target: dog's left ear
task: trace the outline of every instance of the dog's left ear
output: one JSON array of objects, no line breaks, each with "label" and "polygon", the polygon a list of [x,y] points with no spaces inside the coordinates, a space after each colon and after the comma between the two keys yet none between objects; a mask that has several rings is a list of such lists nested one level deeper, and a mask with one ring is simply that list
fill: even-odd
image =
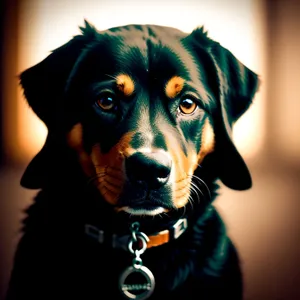
[{"label": "dog's left ear", "polygon": [[43,187],[44,183],[51,172],[57,164],[56,152],[58,133],[62,126],[61,121],[61,112],[64,104],[65,90],[69,77],[76,63],[80,58],[86,47],[97,38],[97,33],[94,27],[85,20],[85,27],[80,27],[82,34],[74,37],[68,42],[55,50],[42,61],[30,68],[24,71],[20,75],[20,84],[23,89],[24,95],[29,105],[37,116],[44,122],[48,129],[48,136],[44,145],[40,152],[30,162],[21,179],[21,186],[28,188],[37,189]]},{"label": "dog's left ear", "polygon": [[258,76],[244,65],[229,51],[216,42],[208,38],[202,27],[193,31],[189,38],[192,37],[194,44],[202,53],[207,65],[208,70],[209,82],[215,81],[211,84],[218,102],[218,109],[215,113],[214,120],[214,125],[216,140],[216,156],[218,160],[218,175],[222,182],[230,188],[237,190],[244,190],[250,188],[252,184],[251,176],[245,162],[236,148],[232,140],[232,127],[239,117],[244,114],[251,104],[259,84]]},{"label": "dog's left ear", "polygon": [[82,34],[74,36],[69,42],[52,51],[44,60],[24,71],[20,75],[20,84],[23,89],[24,95],[29,105],[35,113],[46,125],[50,129],[57,125],[58,120],[57,115],[62,106],[66,86],[68,78],[76,62],[82,54],[84,49],[96,38],[96,31],[94,27],[85,20],[85,27],[80,27]]}]

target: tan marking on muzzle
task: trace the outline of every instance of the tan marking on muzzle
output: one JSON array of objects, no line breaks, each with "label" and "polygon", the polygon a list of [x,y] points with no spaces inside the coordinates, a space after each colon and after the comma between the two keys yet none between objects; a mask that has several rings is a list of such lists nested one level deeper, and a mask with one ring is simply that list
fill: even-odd
[{"label": "tan marking on muzzle", "polygon": [[173,204],[178,208],[185,206],[189,199],[190,192],[190,188],[193,171],[197,165],[197,155],[192,145],[187,145],[187,156],[183,151],[180,144],[179,139],[179,134],[170,132],[166,137],[166,141],[168,149],[173,161],[172,168],[172,192]]},{"label": "tan marking on muzzle", "polygon": [[200,164],[203,160],[206,155],[214,151],[215,143],[215,136],[213,128],[207,117],[204,124],[202,130],[201,147],[199,152],[198,155],[198,164]]},{"label": "tan marking on muzzle", "polygon": [[68,132],[66,137],[68,146],[72,149],[77,153],[78,160],[84,172],[87,177],[91,177],[95,176],[95,169],[93,165],[90,157],[86,151],[84,150],[83,143],[83,130],[82,125],[81,123],[77,123],[77,124],[73,126],[71,130]]},{"label": "tan marking on muzzle", "polygon": [[184,79],[178,76],[174,76],[168,81],[165,87],[165,92],[167,96],[168,97],[172,99],[176,97],[182,90],[184,85]]},{"label": "tan marking on muzzle", "polygon": [[84,150],[83,141],[83,128],[81,123],[75,124],[67,135],[67,143],[71,149],[73,149],[77,154],[78,160],[86,176],[92,179],[97,188],[108,203],[115,205],[117,202],[124,184],[124,177],[123,162],[124,158],[130,155],[134,152],[134,149],[130,148],[129,144],[134,133],[128,133],[123,136],[116,145],[114,145],[108,153],[103,154],[99,144],[94,145],[90,155]]},{"label": "tan marking on muzzle", "polygon": [[117,87],[125,96],[129,96],[134,92],[135,86],[133,79],[128,75],[124,74],[121,74],[116,77],[116,83]]},{"label": "tan marking on muzzle", "polygon": [[101,146],[100,144],[97,144],[92,147],[91,155],[91,159],[95,169],[97,177],[97,187],[100,192],[106,201],[112,205],[116,205],[123,188],[125,181],[125,175],[123,163],[125,158],[133,153],[135,151],[129,145],[131,140],[134,133],[130,132],[123,135],[119,142],[112,147],[108,153],[102,153]]}]

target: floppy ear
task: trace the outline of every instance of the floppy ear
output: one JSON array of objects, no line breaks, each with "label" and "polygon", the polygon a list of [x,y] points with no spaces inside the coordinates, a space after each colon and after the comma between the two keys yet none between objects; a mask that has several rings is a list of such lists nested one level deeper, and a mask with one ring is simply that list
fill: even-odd
[{"label": "floppy ear", "polygon": [[57,120],[56,117],[63,100],[66,83],[75,63],[86,46],[95,38],[96,30],[85,20],[85,27],[80,29],[84,35],[78,35],[62,46],[56,49],[46,58],[43,61],[21,73],[20,78],[20,83],[24,91],[24,94],[30,106],[40,119],[47,125],[48,129],[52,128]]},{"label": "floppy ear", "polygon": [[258,87],[258,76],[239,61],[226,49],[220,46],[212,48],[211,53],[214,61],[218,76],[220,99],[220,106],[222,121],[216,128],[216,136],[220,140],[216,144],[216,150],[220,158],[220,178],[224,184],[233,189],[242,190],[249,189],[252,185],[250,173],[243,159],[234,145],[232,141],[232,127],[235,121],[248,109],[251,104]]},{"label": "floppy ear", "polygon": [[83,34],[75,36],[71,41],[56,49],[46,58],[41,62],[34,66],[26,70],[20,74],[20,83],[22,87],[28,103],[38,117],[46,124],[49,133],[44,146],[38,154],[32,160],[25,171],[21,180],[21,184],[23,187],[36,189],[42,187],[46,177],[50,170],[53,166],[55,142],[57,129],[62,124],[58,124],[60,120],[60,114],[62,110],[65,90],[68,78],[75,64],[85,47],[91,43],[95,38],[96,34],[96,30],[85,20],[85,28],[80,28]]},{"label": "floppy ear", "polygon": [[215,124],[216,148],[215,150],[218,161],[218,175],[222,182],[230,188],[237,190],[244,190],[250,188],[252,184],[250,173],[243,159],[233,143],[232,138],[232,127],[241,115],[248,109],[251,104],[259,84],[258,76],[239,61],[233,54],[216,42],[208,38],[202,27],[192,32],[193,39],[197,41],[197,46],[202,48],[208,55],[207,57],[211,62],[215,73],[213,77],[217,79],[217,85],[213,88],[217,90],[216,96],[218,99],[218,109],[214,117]]}]

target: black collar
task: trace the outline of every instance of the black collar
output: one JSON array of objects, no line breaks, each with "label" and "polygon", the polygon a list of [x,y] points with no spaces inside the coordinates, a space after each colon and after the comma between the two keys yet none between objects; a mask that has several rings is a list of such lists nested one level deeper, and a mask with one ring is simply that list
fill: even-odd
[{"label": "black collar", "polygon": [[[147,248],[159,246],[169,242],[178,238],[187,230],[188,224],[187,218],[181,218],[174,224],[168,228],[161,231],[149,234],[146,236],[150,239],[147,243]],[[131,236],[132,235],[126,234],[128,235],[122,235],[112,234],[112,236],[107,236],[104,231],[90,224],[86,224],[84,229],[86,235],[92,238],[101,244],[105,244],[113,248],[117,248],[121,249],[128,250],[128,242]]]}]

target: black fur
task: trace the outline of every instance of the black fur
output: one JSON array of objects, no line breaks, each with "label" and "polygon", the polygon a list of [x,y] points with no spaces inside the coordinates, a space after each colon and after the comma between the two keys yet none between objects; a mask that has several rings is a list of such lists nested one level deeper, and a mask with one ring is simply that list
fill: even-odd
[{"label": "black fur", "polygon": [[[208,37],[203,28],[196,29],[189,35],[175,29],[157,26],[131,25],[100,32],[86,22],[81,34],[53,52],[45,60],[21,74],[20,81],[29,104],[33,110],[47,126],[49,131],[46,144],[28,166],[20,183],[27,188],[40,189],[24,220],[23,235],[18,246],[6,300],[19,299],[72,299],[76,297],[83,299],[122,299],[118,290],[118,279],[123,270],[132,264],[132,255],[127,251],[100,244],[84,234],[84,224],[90,223],[104,229],[107,235],[128,233],[130,224],[138,219],[142,230],[148,234],[170,227],[182,216],[187,216],[189,225],[187,231],[178,239],[162,245],[148,249],[142,256],[143,262],[153,273],[156,280],[155,290],[150,299],[242,299],[243,292],[241,271],[236,250],[226,233],[224,225],[212,204],[217,194],[217,179],[232,189],[243,190],[251,187],[251,178],[245,163],[231,140],[231,128],[234,123],[248,108],[257,89],[258,79],[256,75],[239,62],[230,52]],[[95,141],[99,142],[103,151],[108,152],[125,133],[135,128],[135,106],[144,101],[138,94],[147,86],[152,99],[158,99],[155,106],[152,101],[146,102],[156,110],[164,111],[163,116],[176,129],[179,125],[185,137],[180,144],[183,153],[187,153],[186,140],[191,140],[197,153],[201,146],[201,130],[205,118],[209,118],[213,124],[216,142],[214,152],[208,154],[196,170],[194,183],[201,192],[197,195],[190,193],[193,200],[180,209],[170,209],[169,213],[157,216],[130,216],[124,212],[116,213],[112,206],[102,199],[97,189],[87,181],[74,152],[66,143],[66,135],[77,122],[84,124],[85,148],[88,154]],[[196,92],[201,84],[209,97],[200,94],[198,119],[178,121],[173,113],[177,108],[175,101],[169,109],[162,108],[163,99],[155,87],[165,83],[174,73],[194,83]],[[135,90],[136,102],[121,103],[122,113],[107,115],[91,109],[96,93],[106,79],[106,75],[121,72],[137,77],[141,83]],[[164,134],[159,133],[154,120],[152,125],[156,146],[167,149]],[[143,144],[143,136],[135,135],[131,147],[136,148]],[[126,186],[126,195],[135,195],[132,186]],[[124,202],[129,201],[125,196]]]}]

